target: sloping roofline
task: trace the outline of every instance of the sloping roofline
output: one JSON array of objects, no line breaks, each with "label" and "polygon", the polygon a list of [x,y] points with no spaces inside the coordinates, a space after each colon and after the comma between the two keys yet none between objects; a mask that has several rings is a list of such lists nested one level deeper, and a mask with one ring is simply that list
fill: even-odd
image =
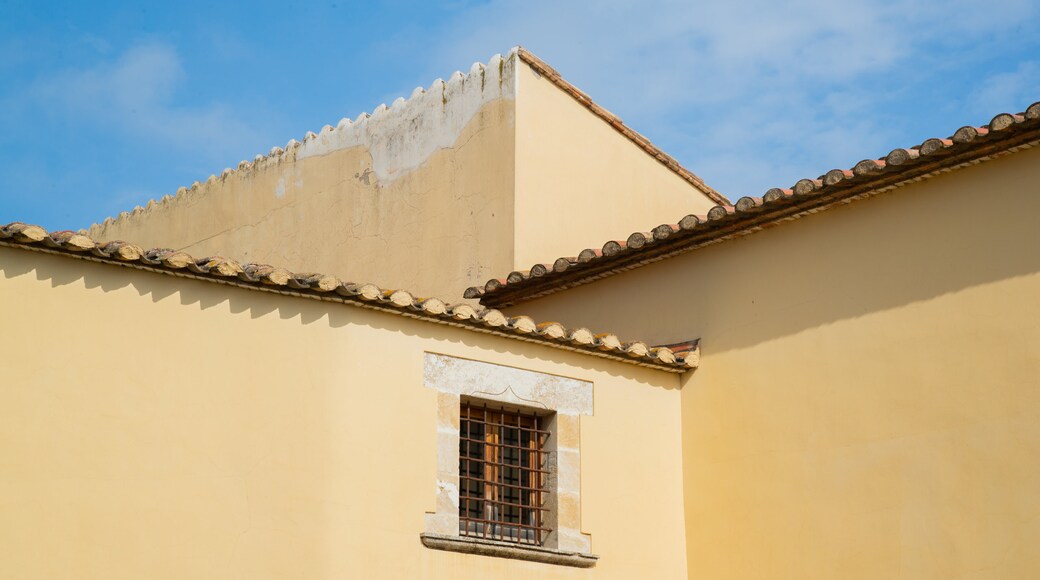
[{"label": "sloping roofline", "polygon": [[[266,154],[258,154],[251,160],[242,160],[234,167],[225,168],[219,175],[212,174],[204,182],[213,183],[238,173],[247,172],[293,157],[309,147],[319,147],[323,141],[348,131],[362,132],[371,130],[371,124],[427,94],[444,95],[445,91],[460,90],[468,78],[480,78],[483,87],[484,72],[493,76],[502,74],[503,63],[514,58],[525,63],[618,132],[716,203],[729,204],[729,200],[657,147],[644,136],[627,126],[620,118],[596,103],[585,93],[564,79],[556,70],[523,47],[517,45],[505,57],[495,54],[486,65],[479,62],[473,64],[468,75],[458,72],[450,76],[448,80],[436,79],[428,89],[417,87],[408,98],[398,98],[389,106],[381,104],[370,113],[362,113],[355,119],[343,118],[334,126],[326,125],[317,132],[307,131],[301,140],[291,139],[282,147],[275,146]],[[203,186],[203,182],[195,181],[189,186],[181,187],[172,195],[165,195],[159,200],[152,199],[143,206],[139,206],[94,224],[87,229],[96,236],[101,228],[121,219],[128,218],[172,202]]]},{"label": "sloping roofline", "polygon": [[680,164],[672,157],[661,150],[646,137],[629,127],[618,117],[593,101],[591,97],[564,79],[559,72],[522,46],[518,46],[516,50],[520,59],[541,75],[639,147],[663,165],[699,190],[717,204],[731,204],[725,196],[709,186],[698,176]]},{"label": "sloping roofline", "polygon": [[515,271],[502,279],[491,279],[482,287],[471,287],[465,291],[465,298],[479,298],[482,305],[499,308],[562,291],[708,245],[751,234],[763,229],[838,205],[862,199],[965,166],[979,163],[1040,144],[1040,101],[1018,114],[1000,113],[986,126],[963,126],[947,139],[932,138],[915,147],[895,149],[883,158],[862,160],[851,169],[834,169],[815,179],[801,179],[789,189],[772,188],[760,197],[741,197],[735,205],[723,204],[715,206],[704,215],[686,215],[676,224],[662,224],[647,232],[635,232],[625,240],[610,240],[599,249],[584,249],[575,257],[561,257],[551,264],[536,265],[526,272]]},{"label": "sloping roofline", "polygon": [[557,348],[675,373],[682,373],[696,368],[699,363],[699,350],[683,351],[678,354],[665,347],[652,347],[642,342],[624,342],[612,334],[596,334],[585,328],[569,329],[556,322],[538,323],[526,316],[507,317],[498,310],[474,307],[465,303],[450,305],[436,298],[418,298],[403,290],[386,290],[371,284],[353,284],[329,275],[296,273],[281,268],[257,264],[242,265],[235,261],[218,257],[196,259],[186,253],[168,249],[145,250],[138,246],[120,241],[97,242],[85,234],[69,231],[46,232],[42,227],[16,222],[0,227],[0,246],[36,251],[102,263],[287,295],[352,305]]}]

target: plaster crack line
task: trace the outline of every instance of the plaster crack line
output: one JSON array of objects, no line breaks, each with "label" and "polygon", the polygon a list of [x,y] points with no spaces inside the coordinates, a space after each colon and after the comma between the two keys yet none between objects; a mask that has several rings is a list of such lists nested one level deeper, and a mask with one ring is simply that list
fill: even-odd
[{"label": "plaster crack line", "polygon": [[182,247],[177,249],[177,251],[187,251],[188,249],[213,239],[219,236],[245,228],[254,228],[258,226],[276,213],[289,208],[297,204],[299,200],[296,200],[288,204],[275,208],[264,213],[259,219],[252,223],[236,226],[222,230],[204,238],[190,243]]}]

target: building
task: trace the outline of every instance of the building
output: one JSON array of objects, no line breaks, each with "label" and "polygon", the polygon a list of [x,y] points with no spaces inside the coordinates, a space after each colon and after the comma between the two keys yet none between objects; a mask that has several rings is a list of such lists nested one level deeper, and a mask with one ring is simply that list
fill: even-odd
[{"label": "building", "polygon": [[51,232],[17,222],[0,228],[0,299],[6,361],[0,393],[1,572],[12,578],[333,578],[579,578],[1028,578],[1040,571],[1040,388],[1040,194],[1040,103],[941,138],[732,203],[520,48],[354,122],[342,122],[163,200],[80,232]]},{"label": "building", "polygon": [[[174,247],[195,254],[223,253],[244,262],[260,260],[300,271],[336,272],[429,296],[460,297],[465,289],[490,277],[531,265],[639,228],[667,216],[706,211],[726,199],[572,85],[527,50],[519,49],[441,81],[353,120],[347,119],[246,162],[161,200],[89,228],[92,238],[133,240],[147,247]],[[611,200],[610,212],[599,210],[604,200]]]}]

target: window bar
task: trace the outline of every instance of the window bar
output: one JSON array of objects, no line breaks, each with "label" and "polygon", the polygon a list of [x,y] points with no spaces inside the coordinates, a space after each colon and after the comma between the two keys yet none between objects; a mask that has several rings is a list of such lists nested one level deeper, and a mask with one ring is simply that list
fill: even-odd
[{"label": "window bar", "polygon": [[485,538],[495,538],[495,524],[497,507],[495,503],[497,488],[497,472],[494,463],[498,463],[497,430],[494,424],[493,416],[484,404],[483,411],[483,417],[485,432],[485,439],[487,444],[484,458],[485,466],[486,493],[489,501],[485,504],[486,508],[485,516],[486,522],[483,531]]},{"label": "window bar", "polygon": [[[528,432],[529,442],[532,452],[528,459],[531,469],[529,476],[530,480],[529,484],[533,491],[528,491],[529,499],[529,503],[541,505],[541,501],[540,492],[535,490],[541,490],[540,480],[541,476],[538,448],[538,437],[536,432]],[[541,533],[540,529],[542,525],[542,512],[536,508],[528,512],[532,519],[532,523],[536,526],[537,542],[542,543]],[[533,416],[533,427],[537,431],[539,426],[538,416]]]},{"label": "window bar", "polygon": [[544,525],[546,514],[545,495],[550,492],[543,487],[548,483],[547,454],[543,447],[549,436],[540,417],[536,413],[512,412],[464,403],[465,409],[459,416],[466,425],[460,432],[460,533],[487,539],[541,545],[551,530]]}]

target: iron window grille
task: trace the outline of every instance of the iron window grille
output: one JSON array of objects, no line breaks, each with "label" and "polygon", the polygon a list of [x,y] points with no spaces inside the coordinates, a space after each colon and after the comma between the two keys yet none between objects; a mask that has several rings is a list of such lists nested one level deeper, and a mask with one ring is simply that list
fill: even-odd
[{"label": "iron window grille", "polygon": [[551,531],[547,526],[549,465],[546,447],[550,432],[544,428],[548,418],[532,413],[491,408],[484,404],[474,404],[463,401],[460,414],[460,445],[459,454],[460,500],[459,506],[460,535],[521,544],[542,545]]}]

